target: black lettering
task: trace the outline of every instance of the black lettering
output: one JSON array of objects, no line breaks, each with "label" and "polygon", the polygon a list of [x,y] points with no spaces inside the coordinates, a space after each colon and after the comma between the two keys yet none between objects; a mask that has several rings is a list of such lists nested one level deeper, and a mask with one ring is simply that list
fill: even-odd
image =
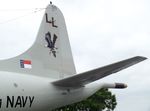
[{"label": "black lettering", "polygon": [[15,107],[19,106],[22,107],[22,103],[20,95],[19,97],[18,95],[17,100],[15,106]]},{"label": "black lettering", "polygon": [[45,14],[46,18],[46,23],[52,24],[52,28],[53,27],[57,28],[58,26],[55,25],[55,21],[53,16],[51,21],[48,20],[48,14],[47,13]]},{"label": "black lettering", "polygon": [[0,109],[2,105],[2,99],[0,99]]},{"label": "black lettering", "polygon": [[29,98],[30,103],[29,107],[31,107],[34,100],[34,95],[31,99],[30,95]]},{"label": "black lettering", "polygon": [[28,97],[27,95],[24,100],[24,97],[22,95],[22,104],[24,108],[26,104],[28,99]]},{"label": "black lettering", "polygon": [[13,95],[11,99],[8,95],[7,97],[7,102],[6,107],[7,109],[10,105],[11,109],[14,105],[14,97]]}]

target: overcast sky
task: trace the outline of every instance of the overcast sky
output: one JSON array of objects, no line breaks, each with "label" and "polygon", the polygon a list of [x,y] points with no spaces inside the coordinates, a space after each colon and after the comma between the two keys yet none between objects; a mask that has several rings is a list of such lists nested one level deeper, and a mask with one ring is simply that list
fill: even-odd
[{"label": "overcast sky", "polygon": [[[76,67],[78,73],[105,65],[135,56],[144,56],[150,58],[150,0],[53,0],[53,3],[61,9],[64,14],[67,26],[69,37],[70,40]],[[37,32],[44,12],[44,10],[37,12],[37,8],[45,8],[49,2],[49,0],[1,0],[0,5],[0,59],[4,59],[8,58],[13,57],[20,54],[29,48],[33,43],[36,37]],[[116,94],[118,104],[115,111],[150,111],[150,67],[149,69],[150,60],[145,61],[125,70],[118,73],[105,78],[101,81],[110,82],[122,82],[127,83],[129,87],[123,90],[112,90],[113,93]]]}]

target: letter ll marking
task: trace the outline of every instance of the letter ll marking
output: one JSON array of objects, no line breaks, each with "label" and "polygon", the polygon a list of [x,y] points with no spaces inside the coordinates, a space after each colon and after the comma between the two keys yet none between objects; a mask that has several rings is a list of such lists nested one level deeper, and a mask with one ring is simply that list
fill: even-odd
[{"label": "letter ll marking", "polygon": [[46,23],[52,24],[52,28],[53,27],[57,28],[58,26],[55,25],[55,21],[53,16],[52,18],[53,19],[49,21],[48,18],[48,14],[47,13],[45,14],[46,18]]}]

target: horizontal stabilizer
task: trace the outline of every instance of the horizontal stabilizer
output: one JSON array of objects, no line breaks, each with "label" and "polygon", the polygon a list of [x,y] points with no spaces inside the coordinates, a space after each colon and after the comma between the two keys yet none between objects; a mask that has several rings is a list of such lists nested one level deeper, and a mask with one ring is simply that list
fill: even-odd
[{"label": "horizontal stabilizer", "polygon": [[66,78],[53,82],[54,85],[62,87],[81,87],[87,84],[102,78],[114,73],[115,73],[126,68],[138,63],[148,58],[137,56],[126,60],[125,60],[109,65],[99,68],[86,72],[79,74]]}]

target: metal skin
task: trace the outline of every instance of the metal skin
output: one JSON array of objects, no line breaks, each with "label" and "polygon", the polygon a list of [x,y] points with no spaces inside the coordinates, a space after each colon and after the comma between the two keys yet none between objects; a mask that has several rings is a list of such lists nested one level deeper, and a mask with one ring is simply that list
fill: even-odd
[{"label": "metal skin", "polygon": [[[81,100],[88,97],[94,93],[103,86],[101,85],[103,84],[96,83],[92,83],[87,85],[87,86],[75,89],[62,88],[54,86],[49,82],[54,81],[50,79],[34,76],[32,76],[21,74],[9,72],[0,72],[0,90],[1,88],[0,94],[0,98],[2,101],[0,110],[5,111],[47,111],[54,108],[64,105],[73,103]],[[34,96],[34,99],[31,105],[29,97],[33,98]],[[19,96],[25,98],[23,99],[18,99]],[[28,97],[26,101],[25,103],[25,100],[26,97]],[[12,97],[14,97],[14,103],[12,98]],[[7,99],[11,99],[11,102],[9,100]],[[13,106],[10,104],[13,103]]]}]

